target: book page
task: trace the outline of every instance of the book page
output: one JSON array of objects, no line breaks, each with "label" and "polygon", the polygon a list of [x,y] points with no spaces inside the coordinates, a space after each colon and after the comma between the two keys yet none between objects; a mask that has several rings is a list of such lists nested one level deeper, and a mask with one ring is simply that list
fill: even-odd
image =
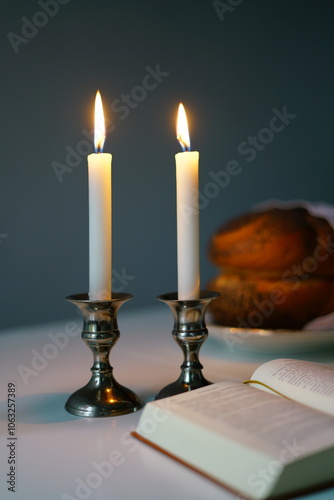
[{"label": "book page", "polygon": [[[220,434],[225,434],[231,438],[257,448],[277,455],[287,443],[292,446],[297,445],[300,455],[309,453],[334,443],[334,420],[328,416],[291,401],[257,390],[247,385],[234,382],[222,382],[187,394],[183,397],[171,398],[168,407],[172,413],[176,411],[178,415]],[[291,459],[296,458],[290,455]]]},{"label": "book page", "polygon": [[[330,416],[284,398],[261,391],[241,382],[226,381],[167,398],[147,403],[141,416],[135,435],[168,455],[249,497],[265,499],[277,485],[278,494],[285,493],[291,487],[297,489],[304,470],[310,485],[315,481],[314,474],[318,477],[314,464],[327,467],[324,480],[334,477],[332,466],[334,454],[334,419]],[[291,468],[292,473],[287,472],[287,478],[278,485],[279,477]]]},{"label": "book page", "polygon": [[305,361],[289,359],[279,359],[265,363],[258,368],[251,377],[254,387],[263,388],[255,383],[257,381],[266,385],[284,396],[323,412],[327,413],[334,416],[334,369],[328,366]]}]

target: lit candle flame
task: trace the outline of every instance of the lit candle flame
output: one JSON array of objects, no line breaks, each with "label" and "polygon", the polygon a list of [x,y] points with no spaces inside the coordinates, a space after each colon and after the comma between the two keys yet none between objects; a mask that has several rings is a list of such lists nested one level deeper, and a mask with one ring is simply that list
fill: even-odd
[{"label": "lit candle flame", "polygon": [[102,153],[105,140],[105,126],[103,108],[102,100],[101,95],[98,90],[96,94],[95,104],[95,108],[94,131],[94,144],[96,153]]},{"label": "lit candle flame", "polygon": [[177,139],[182,147],[183,151],[190,151],[190,142],[188,126],[186,114],[184,107],[182,103],[179,104],[178,113],[176,130],[177,134]]}]

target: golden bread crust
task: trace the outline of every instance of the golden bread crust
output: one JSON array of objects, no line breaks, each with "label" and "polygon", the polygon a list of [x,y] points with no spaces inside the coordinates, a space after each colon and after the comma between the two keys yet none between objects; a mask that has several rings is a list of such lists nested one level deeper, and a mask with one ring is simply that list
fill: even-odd
[{"label": "golden bread crust", "polygon": [[210,304],[210,311],[215,322],[222,325],[235,327],[269,329],[301,329],[308,322],[318,317],[332,312],[334,307],[334,279],[327,280],[314,278],[303,280],[295,278],[284,280],[277,278],[263,278],[259,279],[255,276],[235,274],[221,274],[208,284],[209,289],[220,292],[221,295]]},{"label": "golden bread crust", "polygon": [[285,209],[274,208],[260,212],[253,212],[237,217],[224,225],[213,235],[209,248],[209,258],[220,270],[220,274],[207,285],[209,289],[220,292],[221,296],[210,304],[209,309],[216,323],[227,326],[251,328],[276,329],[299,329],[313,319],[334,312],[334,230],[325,219],[312,216],[305,208]]},{"label": "golden bread crust", "polygon": [[209,260],[216,266],[242,270],[274,273],[287,270],[294,266],[301,265],[305,259],[316,258],[318,264],[316,274],[334,275],[334,254],[333,249],[325,249],[326,244],[334,241],[334,230],[324,219],[311,216],[306,209],[300,208],[285,210],[276,208],[260,212],[254,212],[237,217],[220,228],[213,236],[208,251]]}]

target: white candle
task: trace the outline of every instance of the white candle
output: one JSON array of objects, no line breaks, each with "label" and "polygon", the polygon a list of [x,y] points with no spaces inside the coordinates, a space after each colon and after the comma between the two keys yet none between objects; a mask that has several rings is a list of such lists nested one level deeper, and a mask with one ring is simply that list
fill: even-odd
[{"label": "white candle", "polygon": [[112,290],[112,208],[111,202],[112,192],[112,155],[108,153],[102,153],[105,137],[105,128],[102,101],[100,92],[97,92],[95,103],[95,126],[94,137],[95,153],[88,155],[89,200],[89,296],[90,300],[107,300],[111,298]]},{"label": "white candle", "polygon": [[184,151],[175,155],[176,169],[177,209],[177,254],[178,276],[178,299],[183,300],[199,298],[200,292],[199,234],[199,215],[198,192],[198,175],[199,153],[190,151],[190,144],[187,120],[184,108],[182,104],[179,105],[177,124],[177,137]]}]

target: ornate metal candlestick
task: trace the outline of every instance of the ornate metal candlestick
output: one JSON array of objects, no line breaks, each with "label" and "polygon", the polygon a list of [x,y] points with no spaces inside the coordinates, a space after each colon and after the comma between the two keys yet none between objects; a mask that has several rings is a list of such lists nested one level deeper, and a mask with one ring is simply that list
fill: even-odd
[{"label": "ornate metal candlestick", "polygon": [[188,391],[211,384],[202,374],[202,365],[199,361],[199,351],[202,345],[208,336],[208,332],[205,322],[205,313],[208,306],[212,300],[220,295],[219,293],[210,291],[200,291],[200,299],[184,300],[178,300],[178,294],[175,292],[157,296],[158,300],[165,302],[172,310],[174,318],[174,325],[172,333],[174,339],[182,349],[184,356],[184,361],[181,367],[181,373],[178,379],[161,390],[155,398],[158,399]]},{"label": "ornate metal candlestick", "polygon": [[79,294],[65,297],[79,308],[83,316],[83,326],[82,339],[93,352],[94,360],[91,379],[86,385],[71,395],[67,401],[65,407],[68,412],[82,417],[101,417],[121,415],[137,411],[141,406],[139,399],[132,391],[120,385],[113,376],[113,369],[109,362],[109,352],[120,336],[117,323],[117,313],[121,305],[130,299],[133,295],[122,293],[113,293],[111,300],[89,300],[87,294]]}]

